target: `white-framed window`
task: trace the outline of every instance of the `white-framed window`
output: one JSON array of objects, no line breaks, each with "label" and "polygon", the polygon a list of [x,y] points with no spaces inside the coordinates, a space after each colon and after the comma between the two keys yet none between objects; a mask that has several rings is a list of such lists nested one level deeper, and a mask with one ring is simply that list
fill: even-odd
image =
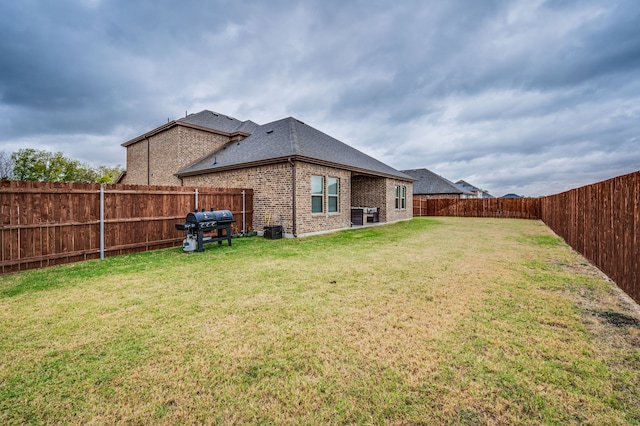
[{"label": "white-framed window", "polygon": [[406,207],[406,186],[402,186],[399,185],[395,186],[395,208],[398,209],[405,209]]},{"label": "white-framed window", "polygon": [[339,212],[339,178],[329,177],[327,179],[328,187],[327,185],[328,199],[328,212],[332,213],[333,212]]},{"label": "white-framed window", "polygon": [[322,213],[324,210],[324,176],[311,175],[311,213]]}]

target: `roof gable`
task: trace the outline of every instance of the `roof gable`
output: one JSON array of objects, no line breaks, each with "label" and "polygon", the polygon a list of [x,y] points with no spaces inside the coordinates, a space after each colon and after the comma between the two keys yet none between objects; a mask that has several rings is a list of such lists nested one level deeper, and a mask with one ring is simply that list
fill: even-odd
[{"label": "roof gable", "polygon": [[232,117],[207,110],[204,110],[198,113],[190,114],[183,118],[169,122],[126,142],[121,145],[126,147],[163,132],[176,126],[184,126],[219,134],[230,136],[241,134],[246,137],[259,125],[249,120],[243,122]]},{"label": "roof gable", "polygon": [[464,189],[469,191],[474,190],[480,191],[480,189],[474,186],[463,180],[459,180],[454,183]]}]

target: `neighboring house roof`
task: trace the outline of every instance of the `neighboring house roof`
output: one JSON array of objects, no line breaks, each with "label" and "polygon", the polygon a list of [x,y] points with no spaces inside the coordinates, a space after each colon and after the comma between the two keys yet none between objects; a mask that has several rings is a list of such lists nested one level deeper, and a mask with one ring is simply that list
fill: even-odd
[{"label": "neighboring house roof", "polygon": [[508,194],[506,194],[499,198],[524,198],[521,196],[516,194],[510,193]]},{"label": "neighboring house roof", "polygon": [[413,194],[416,195],[439,194],[457,194],[472,195],[472,193],[460,188],[446,178],[432,172],[425,168],[420,169],[402,170],[402,172],[418,180],[413,185]]},{"label": "neighboring house roof", "polygon": [[246,121],[241,121],[232,117],[208,110],[204,110],[198,113],[192,114],[180,119],[171,121],[122,144],[122,146],[126,147],[147,138],[176,126],[184,126],[230,136],[238,134],[248,136],[258,125],[250,120]]},{"label": "neighboring house roof", "polygon": [[481,193],[482,194],[482,198],[495,198],[494,196],[488,193],[488,191],[483,190],[463,180],[458,180],[455,184],[464,190],[477,193]]},{"label": "neighboring house roof", "polygon": [[180,170],[176,175],[180,177],[234,169],[284,161],[288,159],[308,161],[312,163],[342,168],[347,170],[410,181],[415,179],[395,169],[292,117],[288,117],[277,121],[256,127],[252,130],[251,135],[238,142],[233,142]]}]

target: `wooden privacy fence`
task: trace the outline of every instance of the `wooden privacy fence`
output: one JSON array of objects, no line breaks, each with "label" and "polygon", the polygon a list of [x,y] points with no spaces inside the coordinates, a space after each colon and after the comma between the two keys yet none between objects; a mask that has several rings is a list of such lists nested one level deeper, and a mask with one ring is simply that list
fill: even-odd
[{"label": "wooden privacy fence", "polygon": [[416,196],[413,201],[414,216],[448,216],[540,219],[573,248],[580,253],[608,276],[624,291],[640,304],[640,171],[550,196],[532,199],[432,199]]},{"label": "wooden privacy fence", "polygon": [[511,199],[507,198],[473,199],[435,198],[427,198],[418,196],[414,196],[413,201],[413,216],[447,216],[470,217],[509,218],[534,219],[540,219],[540,200],[536,198],[529,198]]},{"label": "wooden privacy fence", "polygon": [[232,226],[232,232],[237,233],[251,229],[253,216],[253,189],[241,189],[91,184],[0,181],[0,266],[3,273],[109,256],[181,245],[185,233],[175,229],[175,223],[184,221],[187,213],[196,209],[231,209],[236,221]]},{"label": "wooden privacy fence", "polygon": [[636,172],[543,198],[541,202],[542,212],[542,219],[552,230],[614,281],[617,285],[637,302],[640,302],[640,172]]}]

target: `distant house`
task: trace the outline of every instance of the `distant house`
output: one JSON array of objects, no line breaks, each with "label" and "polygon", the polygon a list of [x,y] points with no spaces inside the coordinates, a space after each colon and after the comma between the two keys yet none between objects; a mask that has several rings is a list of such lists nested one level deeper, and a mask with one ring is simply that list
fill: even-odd
[{"label": "distant house", "polygon": [[403,173],[412,177],[416,180],[413,185],[413,195],[425,198],[466,198],[473,197],[473,193],[461,188],[445,178],[425,168],[418,169],[402,170]]},{"label": "distant house", "polygon": [[495,198],[494,196],[488,193],[488,191],[479,188],[463,180],[458,180],[455,184],[460,187],[460,188],[473,194],[471,198]]},{"label": "distant house", "polygon": [[253,228],[260,232],[267,223],[282,225],[286,236],[301,236],[347,228],[352,225],[351,207],[356,206],[365,211],[375,210],[378,222],[393,222],[412,218],[412,204],[413,178],[292,117],[261,125],[206,110],[169,122],[122,144],[127,150],[127,169],[119,183],[134,184],[233,187],[250,188],[254,189]]},{"label": "distant house", "polygon": [[521,196],[516,194],[510,193],[508,194],[506,194],[499,198],[524,198]]}]

